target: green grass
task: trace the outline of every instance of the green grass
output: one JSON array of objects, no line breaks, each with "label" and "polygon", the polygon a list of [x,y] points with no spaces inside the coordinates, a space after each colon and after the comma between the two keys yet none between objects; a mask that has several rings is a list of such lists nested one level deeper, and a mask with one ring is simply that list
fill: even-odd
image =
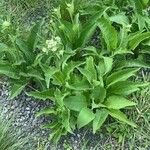
[{"label": "green grass", "polygon": [[42,0],[44,1],[38,0],[1,0],[0,3],[0,20],[10,20],[16,28],[17,28],[24,31],[29,29],[33,22],[35,22],[42,19],[42,18],[46,17],[50,18],[51,16],[51,12],[53,8],[57,4],[57,0],[56,1],[50,0]]},{"label": "green grass", "polygon": [[0,120],[0,150],[21,150],[22,148],[26,148],[24,147],[28,140],[28,138],[23,138],[19,132],[16,128],[12,128],[11,125],[11,121],[5,120],[4,119],[1,113]]}]

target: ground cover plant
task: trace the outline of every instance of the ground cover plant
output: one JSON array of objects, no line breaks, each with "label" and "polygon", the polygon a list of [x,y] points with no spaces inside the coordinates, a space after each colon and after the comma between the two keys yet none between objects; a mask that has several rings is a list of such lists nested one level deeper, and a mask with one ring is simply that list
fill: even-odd
[{"label": "ground cover plant", "polygon": [[[48,115],[53,116],[53,122],[45,125],[42,127],[53,129],[49,139],[57,143],[62,135],[69,133],[73,133],[76,128],[81,128],[89,125],[93,130],[94,135],[99,130],[106,120],[111,117],[117,119],[120,123],[124,122],[133,127],[137,127],[136,123],[129,120],[124,109],[138,104],[133,102],[130,95],[144,87],[148,87],[150,82],[141,82],[133,80],[141,68],[150,68],[148,60],[149,54],[150,29],[149,8],[149,1],[137,1],[136,4],[133,0],[122,2],[114,1],[110,7],[110,1],[95,2],[91,6],[88,1],[81,1],[81,5],[75,1],[62,1],[59,7],[54,10],[48,35],[43,35],[42,28],[44,21],[38,22],[34,25],[30,31],[24,35],[19,32],[7,21],[1,21],[1,34],[5,35],[0,44],[0,74],[9,77],[12,89],[9,98],[12,99],[18,95],[29,84],[34,86],[33,90],[27,91],[26,94],[42,100],[52,100],[53,106],[44,109],[37,113],[37,117],[43,115]],[[99,38],[99,47],[94,46],[89,43],[96,30],[100,31]]]}]

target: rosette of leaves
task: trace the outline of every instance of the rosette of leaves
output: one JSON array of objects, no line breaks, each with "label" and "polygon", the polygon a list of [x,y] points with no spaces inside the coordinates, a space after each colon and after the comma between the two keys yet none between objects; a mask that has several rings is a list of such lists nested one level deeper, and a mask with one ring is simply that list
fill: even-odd
[{"label": "rosette of leaves", "polygon": [[53,101],[54,105],[51,107],[46,108],[37,113],[37,116],[44,115],[49,115],[54,117],[53,123],[47,123],[44,127],[52,129],[53,133],[50,135],[50,139],[52,139],[57,143],[61,136],[67,134],[67,132],[72,133],[76,127],[81,128],[87,125],[91,125],[93,129],[93,133],[96,133],[109,116],[110,116],[120,121],[128,124],[136,128],[136,124],[129,120],[122,110],[124,108],[136,105],[134,102],[129,100],[128,95],[138,90],[142,87],[150,85],[147,83],[139,83],[129,80],[128,79],[135,75],[139,69],[139,67],[128,67],[124,66],[124,69],[120,69],[121,67],[115,67],[114,60],[112,57],[100,57],[95,59],[91,56],[87,56],[85,61],[67,61],[65,65],[59,68],[55,66],[50,66],[46,73],[49,73],[49,80],[45,79],[46,82],[50,83],[49,89],[42,91],[35,91],[27,93],[30,96],[40,99],[44,100],[49,99]]}]

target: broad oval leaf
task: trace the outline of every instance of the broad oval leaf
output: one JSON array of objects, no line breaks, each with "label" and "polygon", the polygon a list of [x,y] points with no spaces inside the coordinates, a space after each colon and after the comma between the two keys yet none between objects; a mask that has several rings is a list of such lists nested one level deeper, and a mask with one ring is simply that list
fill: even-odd
[{"label": "broad oval leaf", "polygon": [[108,97],[105,103],[103,104],[106,105],[107,108],[112,109],[121,109],[129,106],[133,106],[137,104],[133,102],[128,100],[129,99],[123,98],[125,97],[119,96],[114,95],[109,97]]},{"label": "broad oval leaf", "polygon": [[103,76],[108,73],[112,70],[113,62],[113,58],[109,57],[101,57],[103,58],[99,60],[99,63],[97,67],[98,74],[101,76]]},{"label": "broad oval leaf", "polygon": [[67,81],[66,86],[66,87],[72,90],[79,91],[83,91],[92,89],[91,88],[91,87],[88,81],[86,80],[81,80],[80,82],[72,83],[74,84],[69,84]]},{"label": "broad oval leaf", "polygon": [[108,8],[104,8],[103,10],[103,8],[99,10],[97,14],[96,12],[93,16],[92,14],[91,18],[86,22],[88,23],[85,23],[82,27],[83,30],[81,31],[80,36],[76,43],[76,47],[84,46],[88,41],[94,33],[96,29],[97,25],[97,21],[103,14],[107,9]]},{"label": "broad oval leaf", "polygon": [[64,100],[64,102],[67,108],[68,107],[70,110],[79,111],[83,108],[87,107],[86,97],[80,94],[79,95],[66,97]]},{"label": "broad oval leaf", "polygon": [[43,22],[39,22],[35,24],[30,31],[30,34],[27,40],[27,43],[29,48],[31,52],[34,50],[36,43],[37,45],[37,40],[39,37],[41,27]]},{"label": "broad oval leaf", "polygon": [[88,108],[82,108],[82,109],[79,114],[77,120],[77,125],[79,129],[88,124],[95,118],[95,113],[94,115],[93,111]]},{"label": "broad oval leaf", "polygon": [[97,78],[97,75],[95,67],[95,65],[93,57],[88,57],[86,60],[86,67],[85,68],[89,71],[90,71],[92,75],[94,80],[98,79]]}]

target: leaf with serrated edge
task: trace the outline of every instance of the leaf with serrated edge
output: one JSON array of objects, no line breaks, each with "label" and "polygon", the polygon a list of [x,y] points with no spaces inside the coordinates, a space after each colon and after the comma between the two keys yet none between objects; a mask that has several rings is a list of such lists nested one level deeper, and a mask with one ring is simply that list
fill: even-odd
[{"label": "leaf with serrated edge", "polygon": [[50,108],[48,107],[46,108],[45,108],[40,111],[36,113],[36,117],[38,117],[42,115],[45,115],[56,114],[56,110],[55,112],[54,108]]},{"label": "leaf with serrated edge", "polygon": [[54,94],[53,90],[47,90],[45,91],[40,91],[42,92],[37,91],[27,92],[26,94],[29,96],[31,96],[38,99],[44,100],[48,99],[53,100],[54,98]]},{"label": "leaf with serrated edge", "polygon": [[101,17],[98,21],[98,25],[100,29],[102,32],[102,34],[107,45],[107,48],[110,52],[110,50],[114,50],[117,46],[118,39],[117,35],[117,31],[115,29],[111,24],[109,20],[103,17]]},{"label": "leaf with serrated edge", "polygon": [[128,69],[120,70],[118,71],[113,73],[109,76],[108,77],[106,81],[107,86],[109,86],[119,81],[124,81],[128,79],[130,77],[134,75],[135,75],[135,73],[140,69],[130,68],[126,68]]},{"label": "leaf with serrated edge", "polygon": [[145,87],[150,85],[150,83],[140,83],[129,81],[120,81],[112,85],[107,88],[107,94],[113,94],[124,95],[128,95],[139,90],[141,86],[142,87]]},{"label": "leaf with serrated edge", "polygon": [[133,36],[129,42],[129,48],[130,50],[134,50],[143,40],[150,38],[150,32],[145,32],[143,33],[138,33],[134,36]]}]

